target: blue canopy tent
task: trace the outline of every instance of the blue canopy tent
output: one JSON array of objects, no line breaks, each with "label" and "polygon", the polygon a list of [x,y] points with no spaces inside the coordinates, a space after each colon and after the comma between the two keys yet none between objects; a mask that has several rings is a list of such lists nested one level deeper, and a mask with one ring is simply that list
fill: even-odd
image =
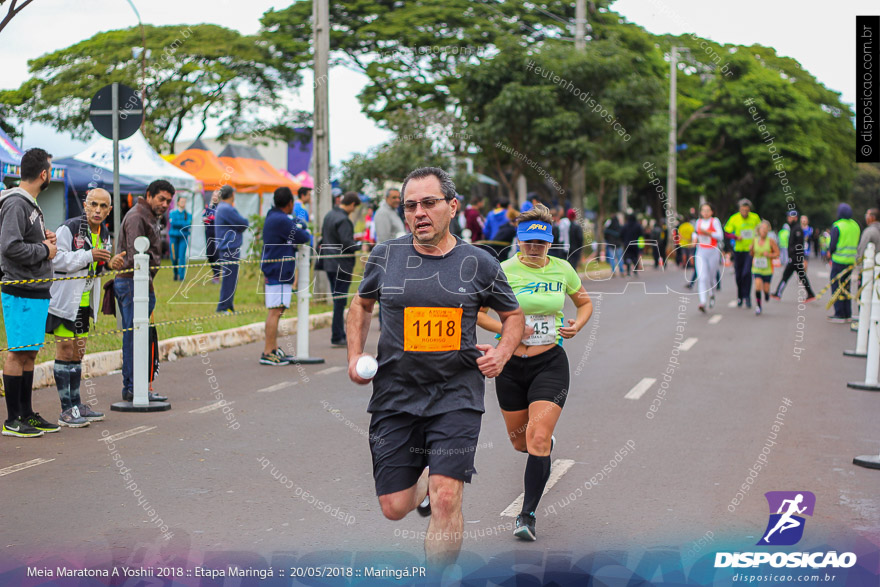
[{"label": "blue canopy tent", "polygon": [[[47,228],[53,230],[59,226],[69,217],[66,197],[67,187],[67,169],[63,165],[59,165],[53,162],[50,187],[40,194],[39,201]],[[22,151],[2,129],[0,129],[0,180],[7,188],[18,182],[21,173],[20,166]]]},{"label": "blue canopy tent", "polygon": [[[53,165],[57,163],[63,165],[67,171],[67,205],[68,217],[76,216],[82,213],[82,203],[88,190],[95,188],[102,188],[113,194],[113,175],[112,171],[71,158],[65,158],[53,161]],[[146,192],[147,184],[124,175],[120,175],[120,194],[142,194]]]}]

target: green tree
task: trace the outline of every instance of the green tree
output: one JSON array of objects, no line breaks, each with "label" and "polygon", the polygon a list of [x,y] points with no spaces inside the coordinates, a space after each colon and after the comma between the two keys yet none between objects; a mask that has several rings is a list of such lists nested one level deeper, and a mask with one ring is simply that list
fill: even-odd
[{"label": "green tree", "polygon": [[389,115],[389,125],[397,130],[395,138],[365,154],[356,155],[342,164],[342,182],[348,189],[361,190],[368,181],[378,188],[386,181],[401,182],[411,170],[425,166],[435,166],[450,170],[459,192],[466,194],[472,180],[456,162],[465,156],[471,135],[463,131],[461,122],[448,113],[433,111],[422,111],[418,116],[405,112]]},{"label": "green tree", "polygon": [[[460,73],[461,66],[478,62],[497,53],[500,46],[512,39],[522,47],[539,46],[549,40],[571,37],[574,20],[574,3],[561,0],[549,0],[538,5],[524,0],[449,0],[442,2],[427,0],[342,0],[330,3],[330,45],[333,61],[350,67],[367,75],[371,82],[359,96],[365,112],[374,119],[384,121],[397,110],[450,110],[457,106],[449,90]],[[271,10],[263,15],[261,35],[266,41],[274,58],[293,67],[310,68],[312,57],[312,0],[303,0],[279,11]],[[597,0],[589,3],[593,13],[605,8],[614,0]]]},{"label": "green tree", "polygon": [[839,93],[827,89],[793,59],[778,56],[772,48],[757,45],[749,46],[722,45],[691,35],[663,37],[658,44],[666,53],[673,44],[684,49],[678,74],[679,107],[678,140],[689,148],[679,153],[678,181],[681,208],[697,203],[699,196],[704,195],[716,205],[719,216],[731,213],[738,198],[749,197],[760,214],[778,227],[790,206],[809,214],[823,216],[833,214],[834,203],[849,193],[855,170],[852,158],[854,139],[850,108],[841,102]]},{"label": "green tree", "polygon": [[[600,221],[606,212],[607,196],[617,184],[636,179],[640,165],[649,155],[662,147],[662,130],[657,123],[657,113],[662,107],[662,87],[659,74],[663,67],[662,55],[655,50],[649,35],[631,24],[602,32],[594,24],[594,37],[583,52],[568,44],[548,43],[539,50],[530,50],[514,45],[502,49],[494,58],[466,67],[460,80],[453,88],[463,116],[487,167],[512,197],[518,178],[523,175],[534,184],[547,188],[547,174],[564,190],[568,185],[574,161],[586,161],[589,192],[597,203]],[[545,190],[545,195],[552,199],[566,199],[565,192]],[[584,207],[582,202],[573,202],[575,207]]]},{"label": "green tree", "polygon": [[17,118],[48,123],[79,138],[87,138],[93,130],[88,120],[89,103],[96,91],[108,83],[120,82],[139,89],[141,79],[146,89],[146,114],[145,135],[155,148],[165,147],[173,153],[174,143],[187,123],[201,124],[202,134],[210,121],[217,123],[225,134],[249,132],[268,109],[273,110],[273,124],[260,127],[265,132],[271,132],[296,117],[281,102],[278,91],[301,81],[295,72],[274,62],[265,46],[257,39],[220,26],[203,24],[187,26],[145,26],[147,45],[146,74],[143,80],[141,57],[131,50],[142,46],[139,27],[100,33],[72,46],[29,61],[30,78],[17,89],[0,92],[0,102],[8,105]]}]

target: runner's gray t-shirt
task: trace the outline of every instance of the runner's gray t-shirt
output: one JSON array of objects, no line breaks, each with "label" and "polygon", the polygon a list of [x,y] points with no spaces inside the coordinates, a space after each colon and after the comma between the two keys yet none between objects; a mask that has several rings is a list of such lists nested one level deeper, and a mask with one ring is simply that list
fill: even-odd
[{"label": "runner's gray t-shirt", "polygon": [[[378,345],[378,371],[373,380],[373,393],[367,412],[393,411],[428,416],[464,409],[484,411],[485,379],[475,362],[483,354],[476,349],[476,320],[480,307],[487,307],[503,312],[518,309],[518,304],[498,261],[491,253],[458,239],[454,248],[444,256],[422,255],[414,248],[411,234],[376,245],[368,259],[358,293],[363,298],[378,300],[381,305],[382,329]],[[460,350],[404,350],[404,345],[421,348],[457,344],[460,336]]]}]

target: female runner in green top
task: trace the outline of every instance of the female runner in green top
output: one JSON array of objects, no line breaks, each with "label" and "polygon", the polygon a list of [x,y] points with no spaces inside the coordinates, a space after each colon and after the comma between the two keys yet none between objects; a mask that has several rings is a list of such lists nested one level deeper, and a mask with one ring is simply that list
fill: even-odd
[{"label": "female runner in green top", "polygon": [[[550,473],[550,454],[553,444],[553,433],[567,396],[570,380],[568,359],[562,347],[562,340],[571,338],[586,325],[592,313],[592,303],[577,273],[566,260],[548,256],[548,250],[553,241],[551,213],[544,205],[538,205],[517,217],[517,238],[522,252],[500,264],[526,317],[525,337],[496,380],[496,392],[511,442],[516,450],[529,453],[524,478],[524,497],[522,510],[516,521],[515,536],[528,540],[535,540],[535,512]],[[484,308],[478,316],[478,325],[500,335],[501,323],[487,314],[488,309]],[[563,312],[566,294],[570,297],[577,308],[577,317],[566,321]]]},{"label": "female runner in green top", "polygon": [[763,220],[757,228],[757,237],[752,241],[750,252],[752,259],[752,272],[755,283],[756,308],[755,313],[759,316],[762,312],[762,290],[764,301],[768,301],[770,296],[769,292],[773,269],[772,261],[779,256],[779,249],[775,241],[768,236],[771,228],[769,221]]}]

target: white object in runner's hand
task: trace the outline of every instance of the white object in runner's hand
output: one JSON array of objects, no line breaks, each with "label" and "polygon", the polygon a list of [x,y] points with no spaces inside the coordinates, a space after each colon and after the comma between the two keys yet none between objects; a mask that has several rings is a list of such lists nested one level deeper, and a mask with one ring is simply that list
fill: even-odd
[{"label": "white object in runner's hand", "polygon": [[372,379],[378,371],[378,363],[373,357],[365,355],[359,358],[356,365],[356,371],[358,375],[364,379]]}]

